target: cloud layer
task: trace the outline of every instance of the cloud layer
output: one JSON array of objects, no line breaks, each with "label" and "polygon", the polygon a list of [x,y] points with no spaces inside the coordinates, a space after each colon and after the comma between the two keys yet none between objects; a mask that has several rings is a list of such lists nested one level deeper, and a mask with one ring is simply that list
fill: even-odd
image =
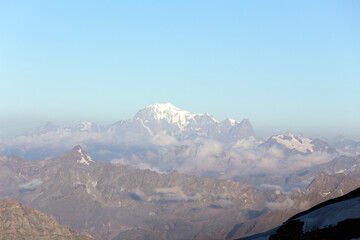
[{"label": "cloud layer", "polygon": [[[94,159],[105,160],[111,160],[116,164],[124,164],[160,172],[169,172],[177,170],[183,173],[195,174],[201,176],[213,176],[221,178],[230,178],[243,179],[256,176],[282,176],[303,168],[308,168],[331,160],[334,156],[325,152],[316,152],[306,155],[287,152],[275,145],[267,148],[258,146],[263,142],[252,137],[240,139],[232,143],[224,143],[217,140],[196,135],[192,138],[180,140],[165,133],[145,135],[141,132],[137,135],[128,136],[128,132],[123,132],[123,128],[117,129],[115,125],[106,131],[75,131],[69,128],[58,128],[54,131],[42,132],[35,134],[27,134],[0,142],[0,152],[20,154],[20,157],[24,157],[22,153],[35,153],[40,150],[44,160],[47,156],[55,156],[80,144],[91,153],[95,155]],[[266,182],[266,184],[279,185],[275,182]],[[31,186],[25,185],[21,188],[31,188]],[[121,127],[127,122],[122,122]]]}]

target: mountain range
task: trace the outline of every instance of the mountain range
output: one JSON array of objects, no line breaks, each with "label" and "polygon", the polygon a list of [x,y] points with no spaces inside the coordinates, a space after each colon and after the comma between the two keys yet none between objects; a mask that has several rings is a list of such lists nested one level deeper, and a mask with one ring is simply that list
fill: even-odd
[{"label": "mountain range", "polygon": [[47,159],[58,155],[79,144],[83,146],[94,158],[144,169],[151,169],[156,171],[169,173],[176,170],[182,173],[193,174],[200,176],[211,176],[219,178],[230,178],[248,183],[261,188],[280,188],[286,191],[296,187],[304,188],[315,177],[303,179],[293,176],[319,164],[325,164],[346,151],[347,156],[354,156],[360,152],[360,146],[356,141],[352,141],[342,137],[330,142],[320,139],[312,139],[301,135],[289,134],[278,134],[265,139],[257,138],[249,120],[245,119],[240,122],[230,119],[219,122],[210,114],[194,114],[178,108],[171,103],[150,105],[136,113],[132,119],[122,120],[105,127],[95,123],[84,121],[74,127],[60,127],[50,123],[13,138],[5,139],[0,142],[0,154],[6,155],[15,154],[20,157],[29,160],[36,160]]},{"label": "mountain range", "polygon": [[[228,180],[220,180],[213,178],[200,178],[175,172],[168,174],[161,174],[147,170],[141,170],[105,162],[96,162],[85,150],[78,146],[70,151],[51,159],[40,161],[25,161],[14,156],[2,157],[0,168],[3,173],[0,190],[1,198],[13,198],[54,216],[62,224],[68,225],[82,233],[88,233],[100,239],[180,239],[188,238],[209,239],[217,239],[227,234],[234,222],[243,221],[264,208],[266,202],[274,200],[282,196],[280,193],[259,191],[247,184]],[[219,224],[218,219],[223,219]]]},{"label": "mountain range", "polygon": [[40,210],[54,217],[59,223],[68,225],[80,233],[89,234],[101,239],[232,239],[258,233],[275,227],[294,214],[331,198],[340,196],[358,187],[360,182],[358,173],[349,174],[339,173],[332,175],[321,173],[305,190],[296,190],[286,193],[276,190],[260,190],[245,183],[228,179],[217,179],[213,177],[200,177],[180,173],[176,171],[165,174],[102,161],[96,161],[82,147],[78,146],[54,158],[38,161],[26,161],[13,155],[0,157],[0,199],[11,198]]},{"label": "mountain range", "polygon": [[274,228],[293,215],[326,200],[343,195],[360,185],[360,143],[342,137],[329,141],[322,139],[314,139],[290,133],[274,135],[266,139],[257,138],[249,120],[245,119],[240,122],[229,119],[219,122],[209,114],[194,114],[169,104],[153,104],[138,112],[132,119],[119,121],[106,127],[85,121],[74,127],[60,127],[50,123],[13,138],[0,141],[0,180],[0,199],[11,198],[51,215],[61,224],[66,224],[82,234],[89,234],[101,239],[233,239],[258,233]]},{"label": "mountain range", "polygon": [[241,122],[229,119],[219,123],[214,117],[207,113],[203,114],[193,114],[180,109],[169,103],[165,104],[154,104],[149,106],[135,114],[134,118],[127,120],[122,120],[105,127],[89,121],[84,121],[74,127],[60,127],[49,122],[40,127],[13,138],[3,140],[0,145],[0,153],[5,154],[16,154],[27,159],[38,160],[57,155],[75,145],[80,144],[87,147],[94,155],[101,155],[102,159],[111,160],[113,156],[119,156],[119,152],[123,152],[123,150],[132,148],[131,153],[136,149],[142,149],[152,147],[171,145],[185,142],[186,140],[193,141],[204,139],[212,139],[231,144],[235,141],[255,135],[254,131],[249,121],[245,119]]}]

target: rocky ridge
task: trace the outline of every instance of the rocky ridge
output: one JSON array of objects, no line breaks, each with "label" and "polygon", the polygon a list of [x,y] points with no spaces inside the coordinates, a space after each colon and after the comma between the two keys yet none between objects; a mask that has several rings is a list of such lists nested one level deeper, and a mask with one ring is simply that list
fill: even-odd
[{"label": "rocky ridge", "polygon": [[87,232],[101,239],[205,239],[234,238],[261,232],[276,226],[292,215],[329,198],[339,196],[353,189],[360,182],[356,175],[348,176],[342,173],[334,175],[322,174],[305,189],[284,194],[277,190],[261,191],[247,184],[231,180],[182,174],[176,171],[169,174],[162,174],[148,170],[135,169],[129,166],[95,161],[82,147],[78,146],[69,151],[51,159],[39,161],[25,161],[13,155],[0,158],[0,168],[2,180],[0,186],[0,198],[13,198],[54,216],[59,223],[68,225],[80,232]]},{"label": "rocky ridge", "polygon": [[58,224],[55,219],[31,207],[21,204],[15,200],[7,199],[0,202],[0,239],[3,240],[24,239],[31,240],[46,240],[50,239],[63,240],[94,240],[96,239],[90,236],[81,235],[74,231],[70,227]]}]

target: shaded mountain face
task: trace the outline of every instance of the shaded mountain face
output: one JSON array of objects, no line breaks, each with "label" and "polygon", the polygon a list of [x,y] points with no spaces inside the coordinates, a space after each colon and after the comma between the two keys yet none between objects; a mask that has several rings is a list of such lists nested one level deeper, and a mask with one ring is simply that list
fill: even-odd
[{"label": "shaded mountain face", "polygon": [[[266,233],[269,230],[273,229],[295,214],[310,208],[327,200],[341,196],[359,187],[360,187],[360,175],[354,173],[352,176],[348,176],[342,173],[331,175],[325,173],[321,173],[317,178],[315,178],[307,188],[303,190],[289,192],[283,199],[273,202],[268,202],[267,207],[268,211],[256,218],[239,223],[232,233],[232,238],[237,238],[246,236],[250,237],[243,239],[267,239],[276,229]],[[254,234],[266,232],[262,234],[251,236]],[[284,239],[296,239],[294,238],[281,238]]]},{"label": "shaded mountain face", "polygon": [[347,138],[343,136],[340,136],[330,141],[331,145],[337,149],[340,153],[349,156],[360,155],[360,142],[355,141]]},{"label": "shaded mountain face", "polygon": [[356,176],[347,176],[340,173],[332,176],[324,173],[305,190],[291,192],[285,195],[277,190],[261,191],[247,184],[230,180],[222,180],[209,177],[199,177],[179,173],[175,171],[169,174],[161,174],[148,170],[134,169],[130,167],[106,162],[96,162],[82,147],[78,146],[71,150],[55,158],[39,161],[25,161],[15,156],[0,157],[0,169],[4,174],[0,175],[2,179],[0,183],[0,198],[13,198],[54,216],[59,222],[70,226],[79,232],[89,233],[100,239],[231,239],[267,230],[280,224],[292,215],[329,198],[339,196],[353,189],[360,181]]},{"label": "shaded mountain face", "polygon": [[94,240],[95,238],[89,236],[81,235],[72,230],[70,227],[58,224],[55,219],[31,207],[21,204],[15,200],[9,199],[0,201],[0,238],[3,240],[23,239],[32,240],[46,240],[50,239],[65,240],[71,239],[72,240]]},{"label": "shaded mountain face", "polygon": [[360,190],[359,188],[341,197],[329,200],[313,207],[313,208],[298,214],[292,217],[276,230],[276,232],[269,237],[270,240],[285,239],[356,239],[360,237],[360,231],[359,227],[360,221]]},{"label": "shaded mountain face", "polygon": [[217,239],[225,237],[235,223],[244,221],[261,215],[267,203],[284,197],[280,192],[270,191],[260,191],[246,184],[229,180],[221,180],[213,178],[199,177],[172,172],[171,174],[161,174],[147,170],[133,169],[129,167],[107,163],[95,162],[87,152],[79,146],[69,152],[62,154],[58,157],[41,161],[25,161],[13,156],[3,157],[0,166],[8,173],[2,177],[8,184],[1,185],[0,198],[11,197],[43,211],[53,216],[62,224],[66,224],[78,231],[88,233],[100,239]]},{"label": "shaded mountain face", "polygon": [[300,183],[309,184],[310,181],[318,176],[323,172],[329,174],[334,174],[343,173],[347,175],[356,174],[360,173],[360,155],[358,156],[349,157],[347,156],[343,156],[337,157],[330,161],[325,163],[319,164],[310,168],[304,168],[294,172],[288,175],[285,180],[288,184],[295,183]]},{"label": "shaded mountain face", "polygon": [[[307,187],[310,183],[322,173],[324,173],[332,175],[336,174],[343,173],[350,176],[355,174],[355,175],[360,173],[360,156],[354,156],[350,157],[346,156],[340,156],[332,159],[323,163],[318,164],[314,164],[309,167],[301,168],[286,174],[274,176],[255,176],[251,178],[247,177],[239,177],[238,179],[251,184],[255,186],[259,186],[260,188],[269,186],[271,187],[280,189],[284,191],[290,191],[291,189],[298,188],[302,189]],[[319,155],[311,155],[304,158],[305,159],[312,158],[316,159]],[[291,163],[284,163],[285,166],[291,165]]]}]

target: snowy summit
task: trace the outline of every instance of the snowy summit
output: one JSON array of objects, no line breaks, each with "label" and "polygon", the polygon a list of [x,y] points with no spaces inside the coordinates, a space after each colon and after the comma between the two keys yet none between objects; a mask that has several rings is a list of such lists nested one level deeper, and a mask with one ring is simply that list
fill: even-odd
[{"label": "snowy summit", "polygon": [[290,149],[294,149],[300,152],[305,153],[309,151],[310,152],[314,152],[314,144],[312,144],[312,139],[307,138],[299,136],[297,136],[293,134],[289,134],[285,135],[281,134],[282,135],[277,135],[272,137],[272,139],[276,140],[279,144],[283,145]]},{"label": "snowy summit", "polygon": [[86,153],[80,146],[76,146],[78,147],[74,148],[75,151],[80,154],[80,159],[76,161],[78,162],[78,163],[89,166],[91,162],[95,162],[88,153]]},{"label": "snowy summit", "polygon": [[145,124],[151,120],[161,121],[165,121],[170,125],[174,125],[178,126],[180,130],[184,130],[184,129],[190,122],[192,120],[197,116],[202,116],[205,114],[193,114],[187,111],[180,109],[172,104],[170,103],[162,104],[153,104],[148,106],[144,109],[140,111],[134,116],[134,120],[139,119],[143,120]]}]

